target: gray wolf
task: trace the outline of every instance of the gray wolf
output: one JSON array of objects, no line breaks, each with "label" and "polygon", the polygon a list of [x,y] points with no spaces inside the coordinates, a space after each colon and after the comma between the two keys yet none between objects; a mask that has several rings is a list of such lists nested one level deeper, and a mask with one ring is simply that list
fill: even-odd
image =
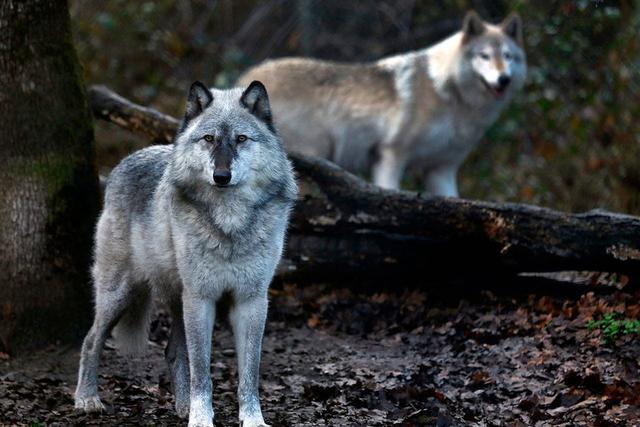
[{"label": "gray wolf", "polygon": [[210,367],[211,340],[215,314],[215,303],[223,297],[230,300],[230,321],[234,334],[238,360],[239,382],[238,391],[240,424],[245,427],[265,425],[258,396],[259,366],[262,340],[267,312],[267,290],[281,255],[290,211],[298,193],[291,166],[274,126],[266,88],[259,82],[253,82],[246,89],[214,90],[196,81],[190,88],[184,120],[171,146],[153,146],[139,151],[124,159],[110,174],[106,188],[104,209],[98,223],[95,238],[95,262],[92,270],[95,294],[95,319],[83,343],[75,401],[76,408],[89,412],[103,410],[97,391],[97,371],[101,350],[112,327],[117,345],[127,351],[136,350],[146,342],[149,311],[153,298],[161,299],[170,308],[173,320],[166,356],[174,389],[176,410],[180,417],[189,417],[189,426],[213,426]]},{"label": "gray wolf", "polygon": [[465,18],[461,30],[444,40],[430,47],[364,64],[347,64],[300,58],[287,58],[268,61],[248,70],[239,80],[240,85],[258,78],[269,87],[274,112],[277,116],[285,145],[288,150],[326,158],[355,173],[370,175],[374,183],[382,187],[397,189],[407,167],[421,171],[424,188],[431,193],[444,196],[458,196],[457,170],[523,83],[526,75],[526,61],[522,37],[522,23],[519,15],[513,14],[496,26],[485,22],[474,12],[469,12]]}]

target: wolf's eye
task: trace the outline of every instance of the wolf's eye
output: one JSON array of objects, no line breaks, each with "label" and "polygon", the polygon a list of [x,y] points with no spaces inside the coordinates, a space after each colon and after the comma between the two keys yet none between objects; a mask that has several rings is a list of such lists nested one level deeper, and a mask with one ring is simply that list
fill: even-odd
[{"label": "wolf's eye", "polygon": [[511,53],[509,52],[505,52],[504,55],[503,55],[506,60],[511,60],[513,57]]},{"label": "wolf's eye", "polygon": [[479,53],[480,58],[484,60],[488,60],[490,59],[490,55],[484,52],[480,52],[482,53]]},{"label": "wolf's eye", "polygon": [[246,135],[239,135],[237,138],[237,142],[239,143],[243,143],[244,142],[248,139]]},{"label": "wolf's eye", "polygon": [[208,134],[204,136],[204,140],[209,143],[214,141],[214,137],[212,135],[208,135]]}]

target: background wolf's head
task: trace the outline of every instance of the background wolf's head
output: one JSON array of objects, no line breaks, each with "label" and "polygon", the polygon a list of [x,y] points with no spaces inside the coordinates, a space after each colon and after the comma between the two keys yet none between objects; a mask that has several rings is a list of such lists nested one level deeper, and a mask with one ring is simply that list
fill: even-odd
[{"label": "background wolf's head", "polygon": [[254,81],[246,89],[236,88],[225,90],[209,89],[200,82],[193,82],[189,91],[184,119],[175,141],[175,148],[172,162],[175,182],[188,187],[198,187],[205,186],[222,191],[231,191],[225,187],[241,186],[247,183],[260,184],[278,180],[284,168],[289,167],[280,139],[273,124],[267,91],[262,83]]},{"label": "background wolf's head", "polygon": [[511,14],[498,25],[492,25],[482,20],[473,10],[467,14],[464,20],[461,32],[462,39],[456,79],[460,87],[470,96],[475,95],[481,99],[490,94],[491,99],[502,100],[509,97],[515,90],[522,88],[526,75],[526,59],[523,47],[522,20],[517,14]]}]

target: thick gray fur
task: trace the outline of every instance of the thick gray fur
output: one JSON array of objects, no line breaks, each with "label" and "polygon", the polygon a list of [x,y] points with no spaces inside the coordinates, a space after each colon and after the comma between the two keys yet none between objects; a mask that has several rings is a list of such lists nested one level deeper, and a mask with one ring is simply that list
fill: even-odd
[{"label": "thick gray fur", "polygon": [[[78,385],[75,394],[75,407],[88,412],[103,410],[97,388],[97,368],[104,343],[113,326],[117,344],[125,350],[138,350],[146,343],[149,306],[153,299],[163,300],[171,310],[174,321],[166,354],[174,387],[178,416],[189,417],[189,426],[213,426],[210,367],[211,338],[215,315],[215,303],[224,295],[231,299],[230,319],[235,337],[239,368],[239,419],[243,427],[265,425],[258,396],[260,351],[267,310],[267,290],[281,256],[289,215],[297,193],[292,167],[270,122],[265,122],[265,108],[269,108],[266,92],[261,84],[252,84],[248,89],[210,90],[195,82],[191,89],[184,123],[173,145],[148,147],[127,157],[112,171],[107,184],[104,209],[97,225],[93,273],[95,293],[95,320],[82,346]],[[232,174],[227,186],[217,185],[213,178],[216,167],[225,167]],[[226,152],[223,166],[216,154]],[[213,98],[208,104],[205,89]]]}]

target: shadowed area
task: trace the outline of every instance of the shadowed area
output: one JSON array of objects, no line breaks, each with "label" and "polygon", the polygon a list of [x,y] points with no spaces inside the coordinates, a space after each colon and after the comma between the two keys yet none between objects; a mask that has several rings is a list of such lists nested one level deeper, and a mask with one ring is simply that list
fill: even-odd
[{"label": "shadowed area", "polygon": [[[640,344],[632,335],[621,335],[606,345],[601,331],[585,328],[586,318],[616,312],[634,317],[640,310],[637,294],[617,292],[606,295],[567,295],[567,299],[539,294],[517,295],[498,290],[467,292],[462,300],[451,293],[408,291],[361,294],[347,290],[313,286],[302,289],[288,284],[273,290],[263,352],[261,390],[265,420],[275,426],[369,425],[448,426],[471,425],[491,419],[494,425],[531,425],[616,426],[640,417],[640,383],[638,379]],[[31,422],[68,425],[186,425],[175,414],[162,352],[167,339],[170,321],[164,311],[159,311],[153,323],[148,356],[128,361],[107,346],[100,373],[100,392],[108,412],[91,416],[74,414],[71,393],[75,385],[78,351],[53,348],[21,359],[0,361],[0,423]],[[228,325],[224,321],[214,334],[212,366],[216,426],[235,425],[237,414],[235,353]]]}]

